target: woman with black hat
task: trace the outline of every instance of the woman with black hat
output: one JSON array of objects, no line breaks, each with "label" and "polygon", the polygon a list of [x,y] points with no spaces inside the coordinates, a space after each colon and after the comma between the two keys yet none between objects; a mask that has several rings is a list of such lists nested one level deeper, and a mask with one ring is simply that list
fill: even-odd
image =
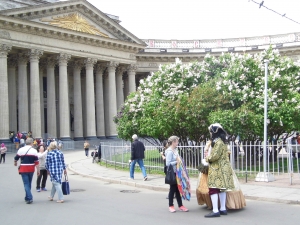
[{"label": "woman with black hat", "polygon": [[[233,190],[234,188],[233,174],[231,166],[228,157],[228,151],[226,143],[226,132],[223,128],[218,122],[209,126],[209,130],[212,141],[211,145],[212,149],[210,155],[206,156],[206,160],[209,164],[208,176],[208,180],[209,194],[212,202],[213,210],[214,211],[204,216],[208,218],[215,217],[220,217],[220,215],[227,215],[226,204],[226,190]],[[218,201],[220,198],[220,211],[218,205]]]}]

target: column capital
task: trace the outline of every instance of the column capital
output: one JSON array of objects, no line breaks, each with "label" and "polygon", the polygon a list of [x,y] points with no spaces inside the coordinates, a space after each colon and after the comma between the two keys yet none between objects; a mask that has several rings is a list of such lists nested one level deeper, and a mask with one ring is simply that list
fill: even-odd
[{"label": "column capital", "polygon": [[6,44],[0,44],[0,57],[7,57],[8,53],[11,49],[11,46]]},{"label": "column capital", "polygon": [[107,67],[107,64],[105,63],[98,63],[97,65],[96,63],[95,71],[96,69],[96,73],[100,73],[103,74],[103,73]]},{"label": "column capital", "polygon": [[22,53],[18,53],[18,57],[16,58],[18,58],[18,62],[23,64],[27,64],[28,60],[29,62],[28,54],[27,54],[23,52]]},{"label": "column capital", "polygon": [[88,68],[93,68],[94,65],[97,61],[97,59],[93,58],[86,58],[84,61],[85,66],[88,70]]},{"label": "column capital", "polygon": [[122,75],[125,70],[126,72],[126,67],[124,66],[118,66],[116,72],[117,75]]},{"label": "column capital", "polygon": [[30,59],[30,61],[33,60],[39,60],[40,58],[43,54],[43,50],[35,49],[30,49],[27,53]]},{"label": "column capital", "polygon": [[12,54],[14,55],[10,55],[8,59],[8,66],[11,67],[17,67],[18,58],[16,54]]},{"label": "column capital", "polygon": [[47,57],[46,64],[47,68],[54,68],[57,63],[56,57],[54,56],[50,56],[52,57]]},{"label": "column capital", "polygon": [[66,53],[60,53],[57,57],[57,58],[59,65],[63,65],[67,66],[67,64],[71,57],[71,55]]},{"label": "column capital", "polygon": [[83,65],[84,67],[84,61],[82,60],[77,60],[73,61],[73,64],[72,64],[74,68],[74,70],[80,70],[81,72]]},{"label": "column capital", "polygon": [[120,63],[113,61],[111,61],[107,63],[107,67],[110,69],[113,69],[111,68],[115,69],[116,69],[116,68],[119,64]]},{"label": "column capital", "polygon": [[47,68],[47,60],[45,59],[43,59],[39,61],[39,69],[43,71],[43,70]]},{"label": "column capital", "polygon": [[136,71],[138,68],[137,64],[131,64],[127,66],[128,73],[129,72],[136,72]]}]

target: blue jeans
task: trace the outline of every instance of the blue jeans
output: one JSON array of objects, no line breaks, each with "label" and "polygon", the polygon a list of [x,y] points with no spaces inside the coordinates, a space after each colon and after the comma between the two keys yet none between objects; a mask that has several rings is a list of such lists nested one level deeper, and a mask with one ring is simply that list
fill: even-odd
[{"label": "blue jeans", "polygon": [[25,201],[29,201],[33,200],[33,197],[31,191],[31,186],[33,175],[35,173],[31,172],[33,173],[21,173],[22,178],[24,186],[25,192]]},{"label": "blue jeans", "polygon": [[147,177],[146,171],[144,166],[143,159],[135,159],[137,160],[132,160],[130,167],[130,178],[134,179],[134,170],[136,162],[139,164],[139,168],[140,167],[144,177]]},{"label": "blue jeans", "polygon": [[52,199],[57,191],[58,197],[59,200],[63,200],[63,195],[62,190],[61,183],[60,183],[53,181],[52,182],[52,187],[50,196]]}]

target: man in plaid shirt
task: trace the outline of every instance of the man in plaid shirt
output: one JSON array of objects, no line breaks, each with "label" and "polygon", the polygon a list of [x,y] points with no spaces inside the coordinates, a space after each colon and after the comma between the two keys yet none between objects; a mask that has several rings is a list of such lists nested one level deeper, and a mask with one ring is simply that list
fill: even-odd
[{"label": "man in plaid shirt", "polygon": [[51,180],[52,184],[52,188],[51,193],[48,200],[52,201],[56,191],[57,191],[58,195],[58,203],[63,203],[63,196],[62,192],[61,185],[62,172],[64,171],[65,176],[67,173],[66,168],[64,160],[64,156],[62,152],[57,149],[57,142],[55,141],[50,143],[49,148],[49,152],[47,155],[45,165],[46,170],[47,170]]}]

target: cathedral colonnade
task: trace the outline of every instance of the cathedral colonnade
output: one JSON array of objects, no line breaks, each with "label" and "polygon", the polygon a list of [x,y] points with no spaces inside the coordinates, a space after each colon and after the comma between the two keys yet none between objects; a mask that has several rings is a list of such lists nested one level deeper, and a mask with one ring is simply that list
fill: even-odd
[{"label": "cathedral colonnade", "polygon": [[[129,93],[135,91],[136,83],[135,76],[137,68],[136,64],[122,64],[116,61],[101,61],[95,58],[87,57],[79,58],[63,52],[56,54],[45,53],[42,49],[16,49],[8,44],[0,43],[0,93],[1,97],[0,102],[0,118],[2,129],[0,129],[0,141],[7,141],[9,131],[18,131],[25,132],[32,131],[34,138],[40,138],[51,137],[66,140],[72,139],[77,140],[111,137],[117,137],[116,125],[113,121],[113,118]],[[129,90],[125,88],[127,82]]]}]

